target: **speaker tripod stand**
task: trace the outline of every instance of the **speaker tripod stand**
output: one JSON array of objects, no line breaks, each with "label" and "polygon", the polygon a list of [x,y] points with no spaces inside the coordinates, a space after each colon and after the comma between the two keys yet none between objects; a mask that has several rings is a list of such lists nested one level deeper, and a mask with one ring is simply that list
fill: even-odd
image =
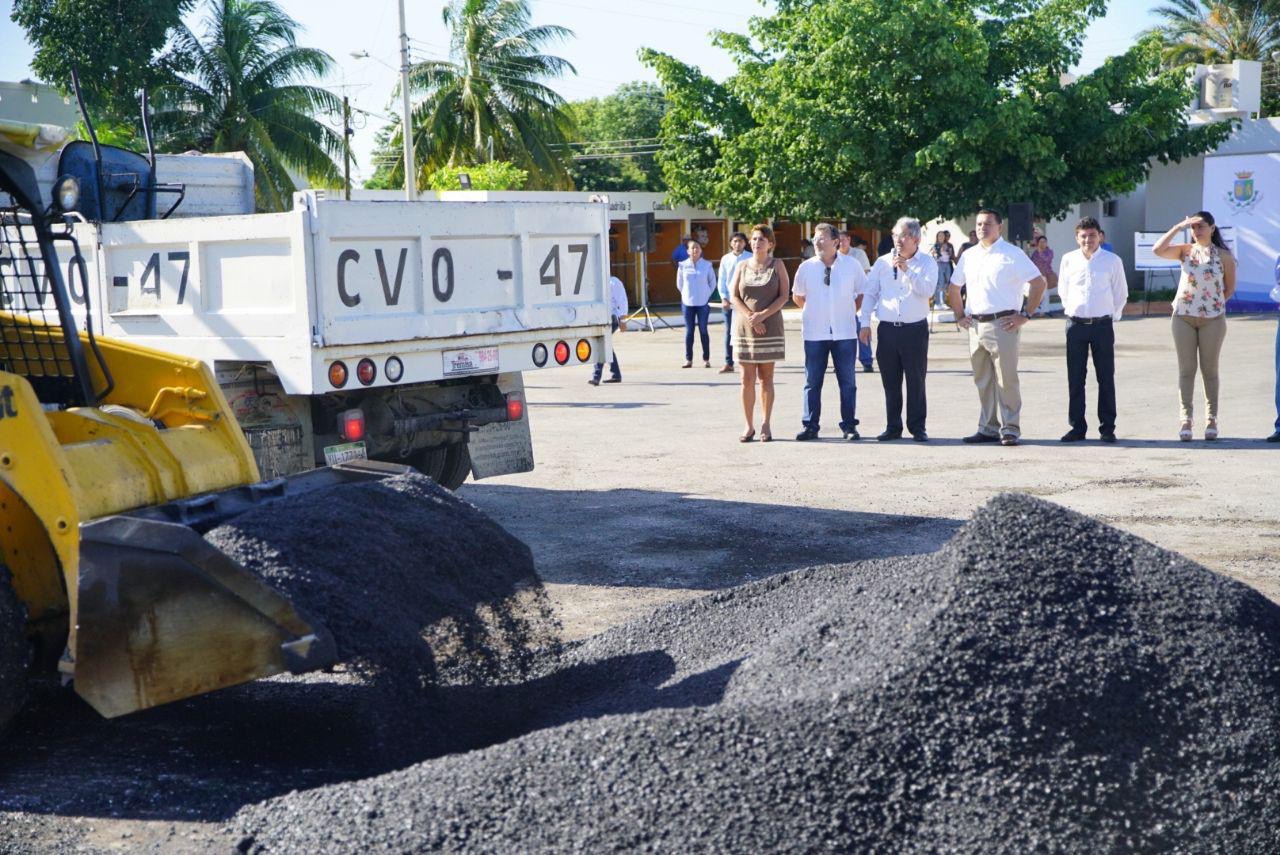
[{"label": "speaker tripod stand", "polygon": [[646,255],[642,252],[635,252],[636,266],[639,285],[639,307],[620,322],[624,323],[638,317],[643,317],[646,331],[655,332],[655,320],[669,330],[674,328],[665,318],[650,312],[648,305],[648,288]]}]

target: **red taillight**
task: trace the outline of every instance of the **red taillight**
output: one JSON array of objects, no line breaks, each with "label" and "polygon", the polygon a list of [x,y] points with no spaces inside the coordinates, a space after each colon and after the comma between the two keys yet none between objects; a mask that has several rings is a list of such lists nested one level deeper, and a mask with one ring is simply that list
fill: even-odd
[{"label": "red taillight", "polygon": [[338,428],[341,438],[350,442],[362,440],[365,435],[365,420],[364,413],[359,409],[350,409],[338,414]]},{"label": "red taillight", "polygon": [[568,361],[570,357],[570,350],[569,345],[565,342],[561,341],[556,344],[554,348],[554,357],[557,363],[564,366]]},{"label": "red taillight", "polygon": [[512,421],[516,421],[523,418],[525,405],[522,393],[514,392],[506,395],[506,407],[508,420]]},{"label": "red taillight", "polygon": [[357,378],[362,385],[369,386],[374,382],[377,376],[377,368],[375,363],[371,359],[365,358],[359,361],[356,372]]}]

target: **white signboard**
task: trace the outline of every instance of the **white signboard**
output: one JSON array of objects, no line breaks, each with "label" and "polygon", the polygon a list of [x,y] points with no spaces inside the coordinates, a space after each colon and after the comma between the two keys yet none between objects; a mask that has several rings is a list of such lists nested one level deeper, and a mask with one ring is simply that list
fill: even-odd
[{"label": "white signboard", "polygon": [[[1180,266],[1179,262],[1159,257],[1153,253],[1152,247],[1165,232],[1134,232],[1135,243],[1134,264],[1135,270],[1178,270]],[[1235,256],[1235,235],[1232,227],[1220,227],[1220,234],[1230,250]],[[1175,237],[1173,243],[1190,243],[1192,239],[1189,229],[1185,229]]]},{"label": "white signboard", "polygon": [[1280,259],[1280,152],[1248,155],[1206,157],[1204,168],[1204,208],[1213,213],[1219,227],[1234,227],[1237,239],[1233,251],[1237,261],[1237,289],[1229,307],[1238,310],[1271,310],[1275,304],[1267,296],[1275,284],[1277,263]]}]

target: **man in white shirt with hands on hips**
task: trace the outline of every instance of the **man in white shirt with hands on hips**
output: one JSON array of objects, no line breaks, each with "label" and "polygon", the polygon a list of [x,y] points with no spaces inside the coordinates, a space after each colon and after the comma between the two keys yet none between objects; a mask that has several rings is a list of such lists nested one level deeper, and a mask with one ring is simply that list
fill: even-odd
[{"label": "man in white shirt with hands on hips", "polygon": [[1075,236],[1079,249],[1065,254],[1060,263],[1058,285],[1060,299],[1067,319],[1066,340],[1066,356],[1069,397],[1068,413],[1070,430],[1060,438],[1064,443],[1085,440],[1087,429],[1085,414],[1085,382],[1091,353],[1098,386],[1097,414],[1100,439],[1104,442],[1115,442],[1116,407],[1114,377],[1114,324],[1122,318],[1128,290],[1122,261],[1117,255],[1101,248],[1103,236],[1098,220],[1085,216],[1075,225]]},{"label": "man in white shirt with hands on hips", "polygon": [[837,235],[834,226],[821,222],[814,227],[813,242],[817,254],[798,265],[791,297],[801,311],[805,376],[803,417],[803,428],[796,438],[797,442],[818,439],[820,423],[822,386],[829,359],[833,363],[839,389],[841,413],[840,425],[844,440],[857,440],[861,437],[856,429],[857,299],[866,288],[866,277],[859,265],[852,259],[837,252]]},{"label": "man in white shirt with hands on hips", "polygon": [[[978,242],[959,257],[948,291],[948,302],[961,328],[968,330],[971,361],[981,406],[980,424],[976,433],[962,438],[965,443],[999,442],[1006,446],[1017,446],[1021,432],[1020,421],[1021,401],[1018,368],[1020,329],[1031,318],[1023,305],[1023,284],[1031,283],[1026,305],[1038,306],[1047,283],[1027,254],[1001,237],[1002,218],[998,211],[985,207],[978,212],[975,228]],[[967,307],[961,302],[960,287],[967,287]]]},{"label": "man in white shirt with hands on hips", "polygon": [[870,343],[872,313],[879,321],[876,355],[886,399],[887,422],[885,431],[877,436],[878,441],[898,440],[903,436],[903,382],[906,386],[906,427],[916,441],[927,442],[925,385],[929,339],[929,300],[937,286],[938,273],[936,261],[927,253],[919,251],[921,228],[918,219],[902,217],[892,229],[894,247],[891,254],[879,257],[871,269],[860,312],[860,341]]}]

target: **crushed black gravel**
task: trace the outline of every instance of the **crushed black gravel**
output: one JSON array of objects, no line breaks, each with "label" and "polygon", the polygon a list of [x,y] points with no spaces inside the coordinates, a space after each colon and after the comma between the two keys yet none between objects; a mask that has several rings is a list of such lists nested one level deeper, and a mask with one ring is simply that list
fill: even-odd
[{"label": "crushed black gravel", "polygon": [[29,648],[25,634],[26,614],[13,589],[9,571],[0,563],[0,737],[4,734],[12,718],[25,702]]},{"label": "crushed black gravel", "polygon": [[1280,608],[1245,586],[1087,517],[1028,496],[993,499],[937,554],[793,572],[669,608],[532,662],[527,680],[507,685],[475,679],[459,705],[480,698],[506,714],[468,723],[473,744],[518,736],[487,748],[433,759],[383,776],[295,793],[244,809],[228,829],[232,846],[259,852],[718,850],[993,851],[1086,850],[1275,852],[1280,846]]},{"label": "crushed black gravel", "polygon": [[347,484],[269,505],[210,531],[205,538],[285,595],[308,614],[318,617],[335,637],[340,660],[352,683],[360,686],[360,714],[350,716],[353,727],[367,727],[384,749],[399,759],[458,743],[435,726],[445,720],[433,715],[445,687],[477,680],[488,683],[520,678],[528,668],[532,650],[554,645],[558,631],[528,547],[479,510],[418,472],[379,481]]}]

